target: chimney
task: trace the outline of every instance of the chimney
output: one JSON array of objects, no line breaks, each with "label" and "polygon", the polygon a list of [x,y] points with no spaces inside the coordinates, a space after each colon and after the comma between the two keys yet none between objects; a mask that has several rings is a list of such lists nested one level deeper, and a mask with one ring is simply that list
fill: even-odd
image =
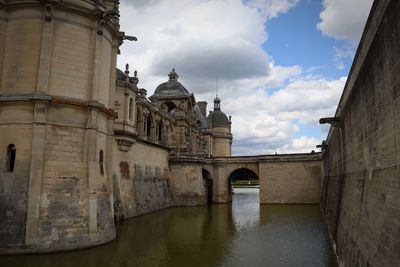
[{"label": "chimney", "polygon": [[207,102],[205,101],[200,101],[197,103],[200,109],[203,116],[206,117],[207,115]]}]

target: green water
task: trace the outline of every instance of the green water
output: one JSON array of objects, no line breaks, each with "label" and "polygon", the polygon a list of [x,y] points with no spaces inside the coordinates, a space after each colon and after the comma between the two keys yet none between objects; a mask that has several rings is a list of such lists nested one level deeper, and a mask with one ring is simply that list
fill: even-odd
[{"label": "green water", "polygon": [[12,257],[4,256],[0,257],[0,267],[12,266],[41,267],[67,267],[116,266],[120,267],[147,266],[171,266],[175,267],[184,266],[192,267],[201,266],[244,266],[248,267],[267,266],[336,266],[328,235],[318,206],[314,205],[258,205],[258,189],[250,188],[235,189],[232,204],[222,204],[209,206],[184,208],[172,208],[128,220],[119,227],[117,240],[109,244],[100,247],[74,252],[40,255],[16,256]]}]

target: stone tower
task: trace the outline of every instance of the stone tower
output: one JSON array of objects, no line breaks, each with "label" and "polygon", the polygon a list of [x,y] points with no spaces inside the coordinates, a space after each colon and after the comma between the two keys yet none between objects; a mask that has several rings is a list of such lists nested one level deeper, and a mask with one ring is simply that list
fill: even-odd
[{"label": "stone tower", "polygon": [[113,112],[110,108],[115,86],[115,69],[117,53],[124,34],[119,31],[118,0],[0,0],[0,189],[0,253],[25,252],[44,252],[80,248],[105,243],[116,237],[111,204],[111,156]]},{"label": "stone tower", "polygon": [[208,117],[208,119],[211,125],[212,141],[212,157],[230,157],[231,155],[232,136],[231,131],[231,121],[221,109],[220,105],[221,101],[217,95],[214,101],[214,111],[211,111]]}]

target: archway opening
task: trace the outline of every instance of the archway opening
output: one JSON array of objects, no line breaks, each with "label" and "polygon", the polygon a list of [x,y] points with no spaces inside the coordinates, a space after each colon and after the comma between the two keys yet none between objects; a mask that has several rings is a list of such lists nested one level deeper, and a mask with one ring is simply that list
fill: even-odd
[{"label": "archway opening", "polygon": [[245,192],[249,191],[250,192],[255,191],[259,192],[259,179],[256,173],[253,171],[249,169],[245,168],[241,168],[232,172],[230,176],[229,175],[228,191],[230,196],[232,197],[232,194],[235,194],[235,190],[238,192]]},{"label": "archway opening", "polygon": [[203,184],[204,184],[205,195],[207,199],[207,203],[210,204],[212,204],[213,200],[213,181],[210,172],[205,169],[202,169]]}]

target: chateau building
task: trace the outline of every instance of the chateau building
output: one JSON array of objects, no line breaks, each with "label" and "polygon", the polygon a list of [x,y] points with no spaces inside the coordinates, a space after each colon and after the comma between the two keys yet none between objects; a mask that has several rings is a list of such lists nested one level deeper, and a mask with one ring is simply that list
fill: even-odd
[{"label": "chateau building", "polygon": [[114,220],[138,215],[174,205],[195,205],[208,203],[212,197],[210,176],[202,168],[205,159],[231,156],[231,120],[221,110],[219,97],[214,100],[214,110],[207,116],[207,102],[196,102],[195,96],[182,85],[174,68],[170,73],[167,81],[156,88],[154,95],[148,98],[146,90],[138,87],[137,71],[131,76],[128,65],[124,72],[116,68],[117,53],[123,41],[132,38],[119,31],[118,0],[0,0],[0,253],[19,253],[56,251],[86,247],[105,243],[114,239],[116,234]]}]

